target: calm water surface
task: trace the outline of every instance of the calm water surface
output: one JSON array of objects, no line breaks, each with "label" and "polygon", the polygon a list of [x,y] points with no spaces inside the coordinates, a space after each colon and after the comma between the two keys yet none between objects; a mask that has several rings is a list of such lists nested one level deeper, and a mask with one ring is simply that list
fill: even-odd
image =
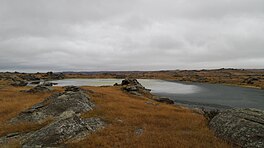
[{"label": "calm water surface", "polygon": [[[222,85],[218,84],[212,84],[190,83],[172,82],[160,80],[142,79],[137,80],[145,87],[151,89],[153,94],[161,96],[168,97],[175,101],[176,103],[193,107],[223,108],[236,107],[249,107],[261,109],[264,109],[264,90],[255,89],[251,88],[243,88],[239,87]],[[65,79],[63,80],[51,81],[59,84],[57,86],[77,85],[75,86],[93,86],[112,85],[115,83],[121,83],[122,79]]]}]

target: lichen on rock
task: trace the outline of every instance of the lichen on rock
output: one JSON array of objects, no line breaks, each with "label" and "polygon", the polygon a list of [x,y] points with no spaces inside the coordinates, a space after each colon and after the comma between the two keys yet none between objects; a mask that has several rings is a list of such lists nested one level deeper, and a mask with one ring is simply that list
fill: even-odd
[{"label": "lichen on rock", "polygon": [[[54,147],[61,146],[65,144],[70,141],[73,142],[80,140],[84,138],[92,132],[103,127],[105,123],[99,118],[81,118],[80,115],[88,111],[93,110],[94,105],[90,100],[89,96],[79,88],[74,86],[68,86],[64,92],[60,93],[56,93],[49,97],[44,100],[44,101],[34,105],[30,108],[24,111],[10,121],[11,124],[14,124],[22,122],[41,122],[48,118],[53,118],[52,122],[38,130],[25,133],[18,133],[19,136],[17,136],[20,140],[23,147]],[[9,139],[6,136],[1,139]]]},{"label": "lichen on rock", "polygon": [[212,119],[209,124],[210,128],[220,137],[233,143],[242,147],[252,147],[263,148],[264,146],[264,111],[259,110],[255,109],[232,109],[221,112]]}]

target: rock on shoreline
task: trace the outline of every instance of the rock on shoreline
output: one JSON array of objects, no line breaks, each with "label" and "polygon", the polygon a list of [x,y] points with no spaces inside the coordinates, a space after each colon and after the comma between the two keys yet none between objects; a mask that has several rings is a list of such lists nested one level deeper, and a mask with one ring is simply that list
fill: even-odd
[{"label": "rock on shoreline", "polygon": [[218,136],[239,146],[244,147],[250,147],[263,148],[264,146],[264,111],[259,110],[255,109],[229,109],[231,110],[226,110],[221,112],[217,115],[209,122],[209,126],[216,134]]},{"label": "rock on shoreline", "polygon": [[127,79],[125,79],[120,83],[122,84],[114,84],[114,86],[122,86],[122,90],[131,94],[139,96],[145,95],[152,96],[149,89],[147,89],[143,86],[135,79],[125,78]]}]

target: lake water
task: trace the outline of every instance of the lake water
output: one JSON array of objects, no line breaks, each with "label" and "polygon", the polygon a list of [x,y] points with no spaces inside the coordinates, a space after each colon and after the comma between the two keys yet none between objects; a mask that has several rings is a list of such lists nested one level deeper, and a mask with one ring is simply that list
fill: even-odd
[{"label": "lake water", "polygon": [[[170,99],[174,100],[176,104],[180,104],[185,105],[191,107],[197,107],[214,108],[223,109],[233,107],[240,107],[244,108],[249,107],[253,108],[264,109],[264,90],[255,89],[251,88],[243,88],[239,87],[222,85],[218,84],[212,84],[190,83],[174,82],[161,80],[145,79],[138,79],[139,82],[145,87],[151,90],[152,93],[159,96],[169,97]],[[122,79],[66,79],[62,80],[53,81],[51,82],[58,83],[58,86],[65,86],[69,85],[82,86],[95,86],[112,85],[115,83],[121,83]]]}]

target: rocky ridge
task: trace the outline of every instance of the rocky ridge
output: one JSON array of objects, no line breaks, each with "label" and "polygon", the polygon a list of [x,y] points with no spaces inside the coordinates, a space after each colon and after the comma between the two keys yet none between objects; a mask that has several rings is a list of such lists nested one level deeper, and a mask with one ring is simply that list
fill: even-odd
[{"label": "rocky ridge", "polygon": [[26,73],[12,72],[14,73],[8,72],[0,72],[0,80],[8,81],[12,86],[20,87],[21,86],[25,86],[29,83],[34,84],[38,84],[42,81],[58,80],[66,78],[65,77],[63,73],[55,73],[51,72],[43,73]]},{"label": "rocky ridge", "polygon": [[[93,110],[95,105],[90,100],[89,96],[82,90],[78,87],[72,86],[65,87],[65,91],[61,93],[56,93],[51,96],[47,98],[42,102],[39,103],[24,111],[10,121],[11,124],[14,124],[22,122],[42,122],[49,118],[54,120],[46,126],[38,130],[27,133],[17,133],[18,137],[21,141],[22,147],[55,147],[63,145],[70,141],[76,141],[80,140],[91,133],[103,127],[105,123],[101,119],[97,118],[92,118],[84,119],[80,117],[81,113]],[[8,140],[8,134],[7,136],[0,138],[0,143]]]}]

